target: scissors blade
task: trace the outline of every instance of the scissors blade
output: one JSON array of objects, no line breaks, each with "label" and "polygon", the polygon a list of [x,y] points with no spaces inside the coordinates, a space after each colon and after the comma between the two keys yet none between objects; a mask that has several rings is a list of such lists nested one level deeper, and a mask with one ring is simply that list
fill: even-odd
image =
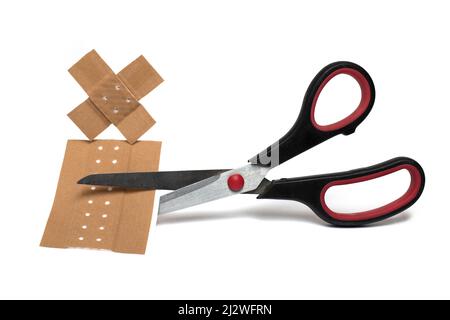
[{"label": "scissors blade", "polygon": [[218,170],[203,170],[181,171],[155,172],[116,173],[100,174],[95,174],[87,176],[78,181],[78,184],[94,185],[99,186],[109,186],[130,189],[147,189],[170,190],[175,190],[197,182],[218,174],[228,171],[228,169],[220,169]]},{"label": "scissors blade", "polygon": [[[200,204],[223,198],[238,194],[245,193],[257,189],[263,180],[270,168],[251,164],[249,164],[241,168],[230,170],[213,176],[203,180],[176,190],[160,197],[159,214],[163,214],[190,207]],[[231,191],[228,186],[228,177],[235,174],[239,174],[243,177],[245,182],[243,189],[238,192]]]}]

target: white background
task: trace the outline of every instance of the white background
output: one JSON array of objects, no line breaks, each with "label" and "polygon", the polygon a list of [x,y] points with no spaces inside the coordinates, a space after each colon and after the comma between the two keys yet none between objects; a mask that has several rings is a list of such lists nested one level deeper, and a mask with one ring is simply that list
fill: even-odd
[{"label": "white background", "polygon": [[[446,1],[315,1],[305,5],[298,1],[42,1],[4,1],[0,5],[1,169],[0,298],[437,298],[450,298],[449,212],[447,197],[448,174],[449,60],[449,7]],[[297,117],[304,92],[313,76],[326,64],[339,60],[351,60],[361,65],[372,75],[377,91],[374,109],[354,135],[337,137],[271,171],[268,178],[290,177],[345,170],[367,166],[401,155],[413,157],[423,165],[427,175],[427,184],[422,197],[411,209],[391,220],[369,228],[343,229],[328,227],[305,206],[295,202],[255,200],[253,196],[240,196],[192,208],[153,220],[147,254],[142,256],[83,250],[40,249],[39,244],[51,208],[67,139],[84,139],[83,134],[65,115],[87,96],[66,71],[72,64],[94,47],[116,72],[142,53],[165,79],[164,83],[141,101],[158,122],[142,139],[163,141],[161,170],[197,169],[237,167],[285,133]],[[322,114],[330,115],[340,102],[358,100],[354,88],[344,91],[351,83],[343,79],[330,87],[330,109]],[[391,194],[393,183],[386,183],[366,195],[353,198],[360,203],[368,203],[379,195]],[[112,126],[98,138],[123,138]],[[351,197],[344,201],[347,208],[352,204]]]}]

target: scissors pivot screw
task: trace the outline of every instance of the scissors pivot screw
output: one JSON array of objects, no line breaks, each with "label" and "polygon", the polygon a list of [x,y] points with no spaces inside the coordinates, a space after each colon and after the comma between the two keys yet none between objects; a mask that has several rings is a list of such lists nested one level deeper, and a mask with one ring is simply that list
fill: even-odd
[{"label": "scissors pivot screw", "polygon": [[243,189],[245,182],[243,177],[239,174],[234,174],[230,176],[227,181],[229,189],[232,191],[237,192],[241,191]]}]

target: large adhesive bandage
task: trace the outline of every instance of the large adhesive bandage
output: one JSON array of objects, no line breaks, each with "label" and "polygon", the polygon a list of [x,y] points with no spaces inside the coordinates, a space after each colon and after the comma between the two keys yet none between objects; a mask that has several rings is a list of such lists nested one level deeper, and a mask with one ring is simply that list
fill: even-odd
[{"label": "large adhesive bandage", "polygon": [[53,207],[40,246],[59,248],[87,248],[111,250],[115,252],[145,254],[152,214],[155,192],[150,190],[122,190],[109,187],[94,187],[76,184],[79,179],[89,174],[96,173],[144,171],[158,171],[161,143],[152,141],[139,141],[132,145],[125,141],[99,140],[93,142],[76,140],[69,140],[67,146]]}]

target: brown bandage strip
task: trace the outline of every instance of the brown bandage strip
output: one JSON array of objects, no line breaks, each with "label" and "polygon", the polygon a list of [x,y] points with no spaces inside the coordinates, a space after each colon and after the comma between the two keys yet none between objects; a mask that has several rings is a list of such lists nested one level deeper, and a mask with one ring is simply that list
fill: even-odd
[{"label": "brown bandage strip", "polygon": [[138,101],[164,81],[156,71],[142,55],[116,75],[94,49],[86,55],[69,70],[71,74],[90,97],[67,115],[75,122],[91,141],[112,123],[117,126],[128,142],[133,143],[154,125],[155,121]]},{"label": "brown bandage strip", "polygon": [[88,174],[112,172],[158,171],[161,143],[153,141],[140,141],[132,145],[124,141],[104,140],[98,140],[94,142],[75,140],[69,140],[67,146],[53,207],[40,246],[58,248],[66,248],[73,247],[84,248],[105,249],[117,252],[145,254],[152,213],[155,192],[150,190],[143,190],[127,191],[97,187],[92,191],[90,186],[78,185],[77,181]]}]

